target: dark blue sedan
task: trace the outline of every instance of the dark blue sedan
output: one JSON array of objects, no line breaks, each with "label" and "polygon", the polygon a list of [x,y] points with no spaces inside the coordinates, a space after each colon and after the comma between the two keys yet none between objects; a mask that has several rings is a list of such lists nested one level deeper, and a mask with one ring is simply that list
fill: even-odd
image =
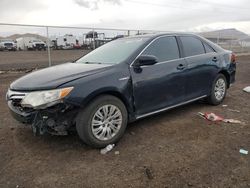
[{"label": "dark blue sedan", "polygon": [[165,34],[136,36],[118,39],[104,45],[75,61],[33,72],[20,78],[11,84],[7,94],[8,105],[14,117],[25,124],[31,124],[34,134],[41,134],[48,133],[58,135],[66,135],[72,128],[76,128],[80,138],[87,144],[96,147],[103,147],[109,144],[117,142],[123,135],[128,122],[132,121],[201,99],[206,99],[211,105],[219,105],[225,97],[227,90],[235,80],[236,64],[235,55],[230,51],[225,50],[210,41],[194,34],[178,33],[168,33]]}]

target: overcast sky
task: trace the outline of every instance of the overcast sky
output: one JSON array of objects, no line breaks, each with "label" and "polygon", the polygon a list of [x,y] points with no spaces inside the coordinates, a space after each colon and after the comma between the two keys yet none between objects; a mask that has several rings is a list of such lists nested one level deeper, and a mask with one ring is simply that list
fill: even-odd
[{"label": "overcast sky", "polygon": [[[95,27],[116,28],[144,29],[155,30],[178,31],[202,31],[226,28],[236,28],[246,33],[250,34],[250,5],[249,0],[176,0],[100,0],[0,0],[0,22],[9,23],[39,24],[46,25],[81,26]],[[1,33],[1,25],[0,28]]]}]

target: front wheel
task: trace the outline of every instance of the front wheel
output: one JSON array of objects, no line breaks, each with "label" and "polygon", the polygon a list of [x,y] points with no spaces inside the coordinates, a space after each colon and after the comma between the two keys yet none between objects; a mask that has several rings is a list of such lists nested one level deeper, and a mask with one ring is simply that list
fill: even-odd
[{"label": "front wheel", "polygon": [[227,89],[227,81],[224,75],[222,74],[218,74],[216,78],[213,83],[210,96],[208,98],[208,102],[213,105],[217,105],[221,104],[224,99],[226,95]]},{"label": "front wheel", "polygon": [[109,144],[115,143],[120,140],[124,133],[127,125],[127,111],[125,106],[121,100],[116,97],[109,95],[103,95],[95,99],[81,111],[80,111],[76,120],[76,127],[79,137],[88,145],[98,148],[104,147]]}]

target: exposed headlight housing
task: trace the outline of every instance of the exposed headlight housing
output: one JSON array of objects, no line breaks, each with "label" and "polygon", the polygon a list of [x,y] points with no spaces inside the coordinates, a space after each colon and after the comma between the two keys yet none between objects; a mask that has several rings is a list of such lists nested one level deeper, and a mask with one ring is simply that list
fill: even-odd
[{"label": "exposed headlight housing", "polygon": [[25,96],[21,102],[21,105],[24,107],[29,107],[37,109],[43,109],[56,104],[62,102],[62,99],[65,97],[72,91],[73,87],[68,87],[66,88],[57,89],[51,90],[41,91],[37,91],[29,93]]}]

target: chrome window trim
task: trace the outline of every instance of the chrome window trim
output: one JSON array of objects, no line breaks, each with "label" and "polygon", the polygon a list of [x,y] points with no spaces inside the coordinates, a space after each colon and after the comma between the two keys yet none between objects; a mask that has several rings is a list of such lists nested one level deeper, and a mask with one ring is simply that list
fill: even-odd
[{"label": "chrome window trim", "polygon": [[[179,58],[166,61],[159,62],[155,64],[154,65],[162,64],[167,63],[178,60],[180,60],[188,58],[196,57],[212,53],[218,54],[217,53],[216,51],[207,53],[206,54],[205,50],[203,54],[199,54],[191,56],[181,57]],[[162,35],[164,36],[160,36],[154,39],[146,46],[142,49],[142,50],[136,57],[132,62],[130,65],[130,67],[132,67],[135,61],[146,49],[147,48],[156,40],[163,37],[168,37],[168,36],[172,37],[176,37],[179,35]],[[149,67],[153,65],[146,66],[145,65],[140,67]],[[177,44],[178,46],[178,43],[176,40]]]},{"label": "chrome window trim", "polygon": [[[183,60],[186,58],[177,58],[179,59],[175,59],[166,61],[159,62],[154,65],[156,65],[168,63],[178,60]],[[142,68],[145,67],[150,67],[153,65],[145,65],[141,66]]]},{"label": "chrome window trim", "polygon": [[[209,52],[211,53],[197,54],[199,55],[189,56],[185,57],[171,60],[159,62],[155,64],[155,65],[168,63],[173,61],[187,59],[194,57],[198,57],[204,55],[212,53],[217,53],[215,52]],[[149,67],[153,65],[144,65],[140,67],[144,68],[142,67]]]},{"label": "chrome window trim", "polygon": [[217,53],[216,52],[212,52],[208,53],[200,54],[191,56],[183,57],[187,59],[193,57],[198,57],[204,55],[206,55],[212,53]]},{"label": "chrome window trim", "polygon": [[143,114],[143,115],[136,116],[136,119],[140,119],[145,117],[148,116],[158,113],[174,108],[180,106],[190,103],[195,101],[206,97],[208,95],[204,95],[199,97],[183,102],[179,103],[178,104],[163,108],[158,110]]}]

